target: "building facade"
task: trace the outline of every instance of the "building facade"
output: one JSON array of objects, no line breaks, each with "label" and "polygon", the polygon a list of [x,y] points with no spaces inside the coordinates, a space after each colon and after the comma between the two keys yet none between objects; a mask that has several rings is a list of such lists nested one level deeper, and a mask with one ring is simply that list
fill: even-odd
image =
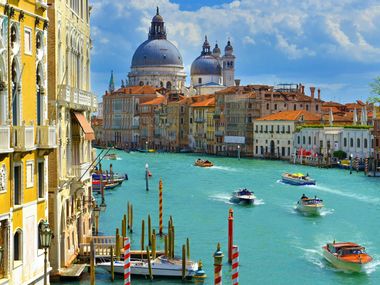
[{"label": "building facade", "polygon": [[168,89],[176,89],[180,90],[185,86],[186,76],[184,69],[182,56],[176,47],[171,42],[167,40],[167,35],[164,21],[157,8],[156,15],[153,17],[149,31],[148,39],[137,48],[132,58],[131,69],[128,75],[129,83],[130,86],[143,85],[149,85],[157,88],[160,87],[164,87]]},{"label": "building facade", "polygon": [[49,157],[49,221],[52,227],[54,235],[50,252],[50,261],[53,268],[53,275],[58,274],[62,269],[71,265],[77,256],[79,249],[79,245],[84,237],[92,234],[92,205],[91,178],[89,168],[93,159],[91,143],[94,139],[94,132],[90,126],[91,114],[96,111],[97,105],[96,96],[91,92],[90,77],[90,48],[91,50],[89,0],[77,1],[71,1],[51,0],[48,12],[49,20],[48,52],[49,100],[54,103],[49,106],[49,117],[58,123],[58,148]]},{"label": "building facade", "polygon": [[3,256],[0,266],[0,284],[43,284],[44,274],[44,251],[41,246],[39,238],[41,223],[48,220],[48,178],[47,174],[48,164],[47,156],[56,146],[56,128],[54,122],[49,120],[48,116],[47,83],[47,3],[43,1],[21,1],[0,1],[1,10],[0,21],[2,27],[0,37],[0,168],[0,246]]}]

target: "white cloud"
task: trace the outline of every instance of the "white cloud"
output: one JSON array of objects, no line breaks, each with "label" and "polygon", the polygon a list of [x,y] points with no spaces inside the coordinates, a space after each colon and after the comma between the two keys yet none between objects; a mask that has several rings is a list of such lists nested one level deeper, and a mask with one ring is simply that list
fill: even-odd
[{"label": "white cloud", "polygon": [[246,44],[248,44],[255,45],[255,41],[252,37],[248,36],[245,36],[243,39],[243,43]]}]

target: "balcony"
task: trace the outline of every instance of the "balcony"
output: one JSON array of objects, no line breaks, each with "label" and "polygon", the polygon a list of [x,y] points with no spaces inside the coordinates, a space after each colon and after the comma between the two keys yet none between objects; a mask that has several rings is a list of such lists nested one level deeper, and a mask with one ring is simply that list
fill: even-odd
[{"label": "balcony", "polygon": [[199,118],[197,118],[194,120],[196,124],[197,123],[204,123],[205,121],[205,119],[203,118],[197,117]]},{"label": "balcony", "polygon": [[93,93],[82,90],[66,85],[59,85],[57,98],[61,102],[69,104],[70,107],[79,110],[86,110],[91,109],[89,110],[95,111],[97,108],[97,99],[95,95]]},{"label": "balcony", "polygon": [[8,153],[13,152],[13,150],[10,146],[10,142],[11,132],[10,126],[0,126],[0,138],[1,136],[0,145],[0,154],[3,153]]},{"label": "balcony", "polygon": [[224,135],[223,132],[224,131],[215,131],[215,136],[218,137],[222,137]]},{"label": "balcony", "polygon": [[56,128],[55,126],[37,126],[37,147],[40,149],[52,149],[57,147]]},{"label": "balcony", "polygon": [[139,124],[135,124],[137,123],[133,124],[132,125],[132,129],[139,129]]},{"label": "balcony", "polygon": [[26,151],[30,151],[36,149],[34,135],[34,126],[13,126],[13,146],[15,151],[24,152]]}]

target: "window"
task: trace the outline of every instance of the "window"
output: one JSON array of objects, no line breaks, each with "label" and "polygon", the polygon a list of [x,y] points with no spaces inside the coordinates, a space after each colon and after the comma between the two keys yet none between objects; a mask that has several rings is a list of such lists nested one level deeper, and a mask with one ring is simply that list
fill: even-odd
[{"label": "window", "polygon": [[357,147],[360,148],[360,138],[357,138]]},{"label": "window", "polygon": [[347,147],[347,138],[344,138],[343,145],[344,143],[344,147]]},{"label": "window", "polygon": [[319,105],[316,105],[316,111],[320,110],[319,109]]},{"label": "window", "polygon": [[274,109],[277,110],[277,104],[274,104]]},{"label": "window", "polygon": [[198,78],[198,83],[201,84],[202,82],[202,78]]},{"label": "window", "polygon": [[368,148],[368,141],[365,137],[364,142],[364,148]]},{"label": "window", "polygon": [[295,111],[297,109],[296,104],[293,106],[294,108]]},{"label": "window", "polygon": [[269,103],[267,103],[266,108],[268,111],[269,109]]},{"label": "window", "polygon": [[353,138],[351,138],[350,141],[350,147],[353,147],[354,143]]},{"label": "window", "polygon": [[32,30],[29,28],[25,28],[24,31],[24,52],[31,55],[32,53]]},{"label": "window", "polygon": [[14,205],[21,205],[22,200],[21,197],[21,191],[22,183],[21,185],[22,180],[22,176],[21,165],[19,165],[14,167],[14,189],[14,198],[13,196]]},{"label": "window", "polygon": [[7,190],[7,185],[8,181],[6,168],[4,164],[3,164],[1,168],[0,169],[0,192],[6,192]]},{"label": "window", "polygon": [[181,125],[182,124],[184,123],[184,119],[182,117],[180,120]]},{"label": "window", "polygon": [[258,154],[258,146],[256,145],[255,149],[255,153]]},{"label": "window", "polygon": [[22,259],[22,234],[20,230],[17,230],[15,234],[14,235],[14,242],[13,247],[14,245],[14,251],[13,255],[14,261],[21,261]]},{"label": "window", "polygon": [[308,144],[311,145],[311,136],[309,136],[308,139]]},{"label": "window", "polygon": [[297,143],[300,144],[300,136],[297,136]]},{"label": "window", "polygon": [[44,179],[44,162],[39,162],[38,165],[38,197],[40,198],[44,198],[45,194]]},{"label": "window", "polygon": [[190,123],[191,125],[193,121],[191,117],[190,119]]},{"label": "window", "polygon": [[261,125],[260,128],[260,133],[264,132],[263,131],[263,125]]},{"label": "window", "polygon": [[307,112],[309,109],[309,105],[307,103],[306,108]]},{"label": "window", "polygon": [[304,135],[302,140],[303,142],[304,145],[306,142],[305,136]]}]

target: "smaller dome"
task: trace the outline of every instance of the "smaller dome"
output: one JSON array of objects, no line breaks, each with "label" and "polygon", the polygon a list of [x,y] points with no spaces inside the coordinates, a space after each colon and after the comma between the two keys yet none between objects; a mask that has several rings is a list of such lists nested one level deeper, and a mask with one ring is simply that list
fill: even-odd
[{"label": "smaller dome", "polygon": [[163,18],[159,13],[159,7],[157,7],[156,15],[152,18],[152,22],[158,23],[159,22],[164,22]]},{"label": "smaller dome", "polygon": [[218,60],[212,55],[206,54],[208,55],[202,55],[195,59],[191,66],[191,76],[196,75],[217,75],[221,76],[222,74],[222,69]]},{"label": "smaller dome", "polygon": [[231,55],[233,51],[233,48],[230,41],[229,39],[225,48],[225,53]]},{"label": "smaller dome", "polygon": [[219,54],[219,56],[221,52],[220,48],[219,48],[217,43],[216,42],[214,49],[213,50],[213,54]]}]

